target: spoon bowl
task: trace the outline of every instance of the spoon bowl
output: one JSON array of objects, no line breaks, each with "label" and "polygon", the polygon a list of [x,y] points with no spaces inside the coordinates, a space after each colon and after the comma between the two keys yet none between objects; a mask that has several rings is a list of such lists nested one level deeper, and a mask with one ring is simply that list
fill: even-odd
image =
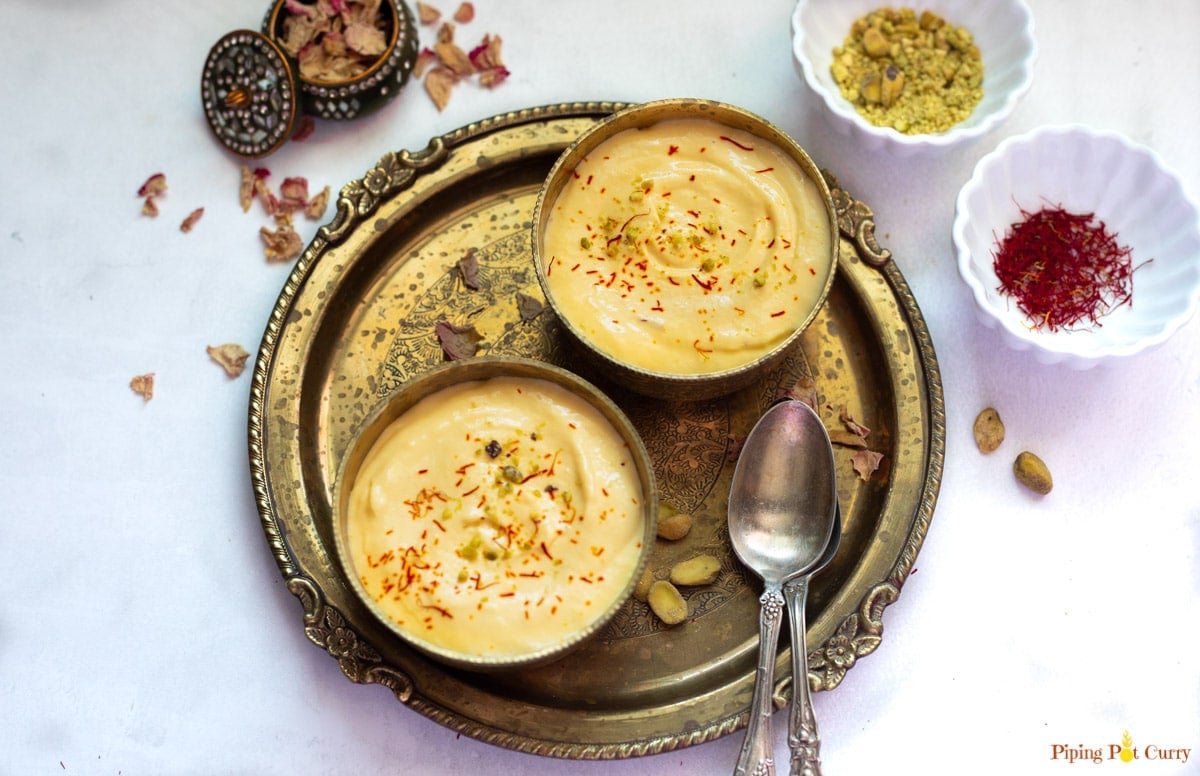
[{"label": "spoon bowl", "polygon": [[822,558],[829,545],[837,513],[837,502],[833,455],[827,431],[816,412],[803,402],[785,399],[771,406],[750,431],[735,468],[729,497],[728,520],[731,543],[738,558],[762,579],[759,656],[747,732],[734,774],[774,774],[770,729],[771,699],[776,652],[784,607],[783,584],[810,571]]}]

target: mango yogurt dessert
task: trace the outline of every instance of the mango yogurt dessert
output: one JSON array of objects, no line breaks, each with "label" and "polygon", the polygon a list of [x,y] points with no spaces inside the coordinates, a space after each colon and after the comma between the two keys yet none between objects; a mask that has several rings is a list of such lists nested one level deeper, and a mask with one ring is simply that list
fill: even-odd
[{"label": "mango yogurt dessert", "polygon": [[576,157],[541,206],[539,265],[545,290],[557,312],[587,345],[618,362],[651,372],[678,375],[703,375],[736,369],[772,354],[805,326],[826,296],[834,272],[832,215],[827,192],[797,160],[798,146],[790,151],[761,136],[702,115],[665,119],[621,130]]},{"label": "mango yogurt dessert", "polygon": [[615,611],[629,593],[646,554],[648,498],[634,453],[620,431],[588,399],[554,381],[518,375],[502,375],[453,384],[421,399],[388,424],[363,458],[345,502],[344,551],[367,599],[407,637],[436,654],[461,655],[468,662],[503,663],[551,653],[579,639]]}]

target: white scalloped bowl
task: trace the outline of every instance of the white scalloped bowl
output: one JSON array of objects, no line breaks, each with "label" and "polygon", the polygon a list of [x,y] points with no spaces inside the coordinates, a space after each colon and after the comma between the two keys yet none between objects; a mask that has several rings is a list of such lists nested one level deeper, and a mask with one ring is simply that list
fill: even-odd
[{"label": "white scalloped bowl", "polygon": [[851,138],[861,149],[871,151],[883,150],[898,156],[930,155],[947,148],[971,143],[1003,122],[1030,87],[1037,52],[1032,14],[1023,0],[928,0],[912,7],[919,11],[929,10],[972,32],[984,64],[983,98],[969,117],[943,133],[905,134],[894,129],[872,125],[842,95],[830,72],[834,47],[842,45],[855,20],[881,7],[879,0],[800,0],[792,16],[793,62],[807,86],[824,104],[828,118],[837,130]]},{"label": "white scalloped bowl", "polygon": [[[1086,369],[1110,358],[1133,355],[1160,344],[1193,317],[1200,304],[1200,217],[1177,175],[1166,168],[1156,153],[1119,135],[1078,126],[1045,127],[1006,140],[981,160],[957,197],[952,233],[960,274],[973,295],[982,322],[1003,332],[1005,342],[1017,350],[1031,350],[1040,363],[1063,363],[1078,369]],[[1011,225],[1021,220],[1020,209],[1030,212],[1055,204],[1075,213],[1094,213],[1121,245],[1131,248],[1134,268],[1132,304],[1119,306],[1101,318],[1098,325],[1076,330],[1035,329],[1014,302],[1000,293],[993,265],[995,247]]]}]

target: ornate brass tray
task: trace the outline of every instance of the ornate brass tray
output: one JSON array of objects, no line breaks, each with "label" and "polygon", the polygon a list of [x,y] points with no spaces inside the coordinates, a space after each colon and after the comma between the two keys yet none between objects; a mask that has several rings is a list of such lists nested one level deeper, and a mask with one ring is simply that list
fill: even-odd
[{"label": "ornate brass tray", "polygon": [[[548,308],[533,316],[541,297],[530,256],[530,220],[539,185],[560,152],[587,127],[620,106],[611,102],[547,106],[494,117],[433,139],[421,152],[388,153],[365,176],[341,189],[334,220],[321,228],[289,277],[271,314],[255,366],[249,411],[250,470],[263,529],[289,590],[301,600],[305,632],[354,682],[384,684],[408,707],[462,734],[524,752],[578,759],[604,759],[657,753],[711,740],[746,725],[756,659],[758,589],[732,556],[725,526],[725,501],[739,442],[777,393],[799,383],[815,384],[821,415],[835,429],[843,409],[871,430],[866,445],[884,456],[880,468],[864,480],[850,466],[851,447],[836,448],[844,538],[838,557],[813,583],[809,600],[809,682],[817,690],[833,689],[853,664],[881,643],[883,609],[898,597],[930,524],[942,472],[945,434],[941,385],[933,348],[916,302],[890,255],[875,243],[871,211],[832,183],[841,233],[839,273],[828,302],[792,357],[765,382],[721,400],[667,404],[622,393],[588,370],[564,341]],[[631,600],[599,638],[557,663],[513,675],[485,676],[449,669],[406,648],[368,617],[334,561],[330,522],[333,478],[354,429],[393,388],[445,358],[434,328],[441,321],[481,334],[478,353],[528,355],[574,369],[609,392],[631,417],[651,452],[664,502],[696,516],[687,538],[656,544],[651,566],[663,574],[675,560],[706,551],[722,558],[722,573],[713,585],[686,591],[692,617],[674,629],[662,626],[643,603]],[[470,252],[479,263],[472,289],[457,262]],[[790,653],[785,638],[778,655],[779,676],[787,676]],[[786,678],[775,689],[781,705],[792,691]]]}]

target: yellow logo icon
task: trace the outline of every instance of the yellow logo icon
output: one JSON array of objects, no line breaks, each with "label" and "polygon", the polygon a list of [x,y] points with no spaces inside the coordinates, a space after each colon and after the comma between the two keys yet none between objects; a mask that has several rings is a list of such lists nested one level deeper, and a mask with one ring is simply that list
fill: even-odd
[{"label": "yellow logo icon", "polygon": [[1133,748],[1133,740],[1128,730],[1125,730],[1122,735],[1121,748],[1119,754],[1120,761],[1128,763],[1133,760],[1135,756]]}]

